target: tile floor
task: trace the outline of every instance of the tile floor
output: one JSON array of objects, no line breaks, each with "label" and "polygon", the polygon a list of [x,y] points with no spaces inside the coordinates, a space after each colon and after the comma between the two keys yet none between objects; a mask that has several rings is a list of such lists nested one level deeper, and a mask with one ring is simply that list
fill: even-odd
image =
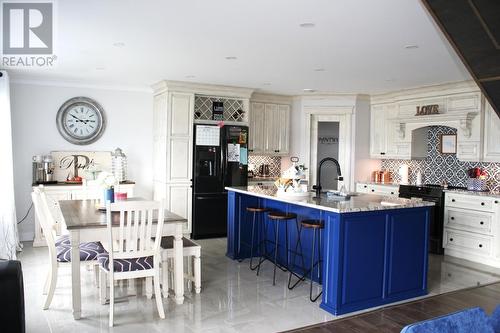
[{"label": "tile floor", "polygon": [[[73,320],[71,310],[71,283],[69,266],[62,267],[53,301],[49,310],[42,311],[42,290],[48,261],[46,248],[34,248],[26,242],[24,250],[19,256],[23,266],[25,290],[27,332],[131,332],[254,332],[275,332],[332,320],[337,318],[320,309],[319,302],[311,303],[308,299],[308,285],[303,284],[291,291],[286,288],[287,274],[280,272],[277,285],[272,287],[272,267],[268,262],[264,265],[260,276],[256,277],[255,272],[249,270],[247,261],[239,263],[225,257],[226,239],[215,239],[199,241],[202,246],[202,293],[198,295],[187,294],[184,304],[179,306],[170,299],[164,300],[166,316],[165,320],[160,320],[153,300],[149,300],[143,295],[139,284],[138,296],[124,297],[122,301],[115,305],[115,327],[108,330],[108,306],[99,303],[97,290],[94,285],[92,272],[82,268],[82,298],[83,318],[77,321]],[[429,293],[433,295],[476,285],[500,281],[500,270],[447,257],[431,255],[429,270]],[[121,294],[126,296],[126,287]]]}]

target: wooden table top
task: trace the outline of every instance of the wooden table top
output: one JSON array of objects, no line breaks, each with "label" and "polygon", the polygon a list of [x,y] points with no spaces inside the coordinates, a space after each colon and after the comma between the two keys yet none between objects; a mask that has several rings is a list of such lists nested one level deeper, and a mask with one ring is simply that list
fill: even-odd
[{"label": "wooden table top", "polygon": [[[74,229],[97,228],[102,228],[106,227],[106,215],[105,211],[97,209],[98,200],[60,200],[59,205],[68,230]],[[187,223],[187,219],[181,217],[169,211],[165,210],[165,218],[164,223],[170,223],[174,224],[181,223]],[[113,225],[119,225],[119,212],[114,212],[112,215],[112,221]]]}]

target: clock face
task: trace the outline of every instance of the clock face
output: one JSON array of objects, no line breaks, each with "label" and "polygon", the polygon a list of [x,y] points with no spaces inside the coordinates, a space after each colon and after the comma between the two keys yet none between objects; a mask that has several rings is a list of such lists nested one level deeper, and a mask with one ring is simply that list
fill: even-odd
[{"label": "clock face", "polygon": [[57,115],[57,124],[60,134],[69,142],[82,145],[91,143],[97,140],[103,133],[105,123],[104,114],[101,106],[96,102],[91,99],[84,97],[76,97],[69,100],[61,106]]},{"label": "clock face", "polygon": [[92,108],[84,104],[76,105],[70,108],[65,112],[63,122],[66,130],[73,136],[77,138],[87,138],[93,136],[100,127],[101,119],[95,109]]}]

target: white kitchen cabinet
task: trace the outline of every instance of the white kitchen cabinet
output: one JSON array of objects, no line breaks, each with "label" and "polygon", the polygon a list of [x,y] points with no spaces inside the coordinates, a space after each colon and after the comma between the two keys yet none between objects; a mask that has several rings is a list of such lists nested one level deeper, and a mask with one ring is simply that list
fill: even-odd
[{"label": "white kitchen cabinet", "polygon": [[192,165],[194,114],[194,93],[170,91],[163,91],[154,97],[154,127],[153,131],[154,147],[154,200],[166,200],[166,209],[189,220],[184,233],[191,233],[192,177]]},{"label": "white kitchen cabinet", "polygon": [[290,106],[278,104],[269,103],[251,102],[250,129],[250,144],[249,148],[251,153],[267,155],[289,155],[290,125]]},{"label": "white kitchen cabinet", "polygon": [[444,254],[500,268],[500,198],[492,196],[450,192],[446,192],[445,197],[444,227],[443,244],[446,253]]},{"label": "white kitchen cabinet", "polygon": [[386,136],[387,138],[386,117],[385,112],[386,110],[385,105],[375,105],[371,107],[370,124],[370,156],[373,158],[377,158],[382,159],[386,158]]},{"label": "white kitchen cabinet", "polygon": [[[47,199],[49,208],[52,216],[56,224],[56,228],[59,233],[61,230],[61,224],[63,220],[62,214],[59,205],[59,200],[74,200],[101,199],[103,196],[103,190],[100,188],[92,186],[72,185],[48,185],[43,186]],[[35,213],[35,236],[33,242],[33,247],[46,246],[46,242],[38,218]],[[135,184],[120,184],[115,188],[115,192],[126,192],[128,197],[134,197],[134,192]]]},{"label": "white kitchen cabinet", "polygon": [[249,128],[249,151],[255,153],[255,154],[264,153],[266,149],[265,145],[266,143],[266,138],[265,115],[265,103],[251,103],[251,110]]},{"label": "white kitchen cabinet", "polygon": [[398,197],[399,195],[399,187],[398,185],[390,184],[384,184],[364,183],[357,183],[356,186],[356,192],[362,193],[379,195],[388,196]]},{"label": "white kitchen cabinet", "polygon": [[483,161],[488,162],[500,162],[500,118],[493,109],[490,104],[486,102],[485,105],[484,128],[483,142]]}]

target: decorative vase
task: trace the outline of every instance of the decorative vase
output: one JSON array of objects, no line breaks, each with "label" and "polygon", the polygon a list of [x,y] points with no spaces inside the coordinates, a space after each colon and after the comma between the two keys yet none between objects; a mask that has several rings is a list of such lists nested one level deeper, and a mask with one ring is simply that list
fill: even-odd
[{"label": "decorative vase", "polygon": [[105,207],[108,201],[109,201],[112,203],[114,203],[114,188],[112,187],[108,189],[104,189],[103,200],[104,198],[104,205]]}]

